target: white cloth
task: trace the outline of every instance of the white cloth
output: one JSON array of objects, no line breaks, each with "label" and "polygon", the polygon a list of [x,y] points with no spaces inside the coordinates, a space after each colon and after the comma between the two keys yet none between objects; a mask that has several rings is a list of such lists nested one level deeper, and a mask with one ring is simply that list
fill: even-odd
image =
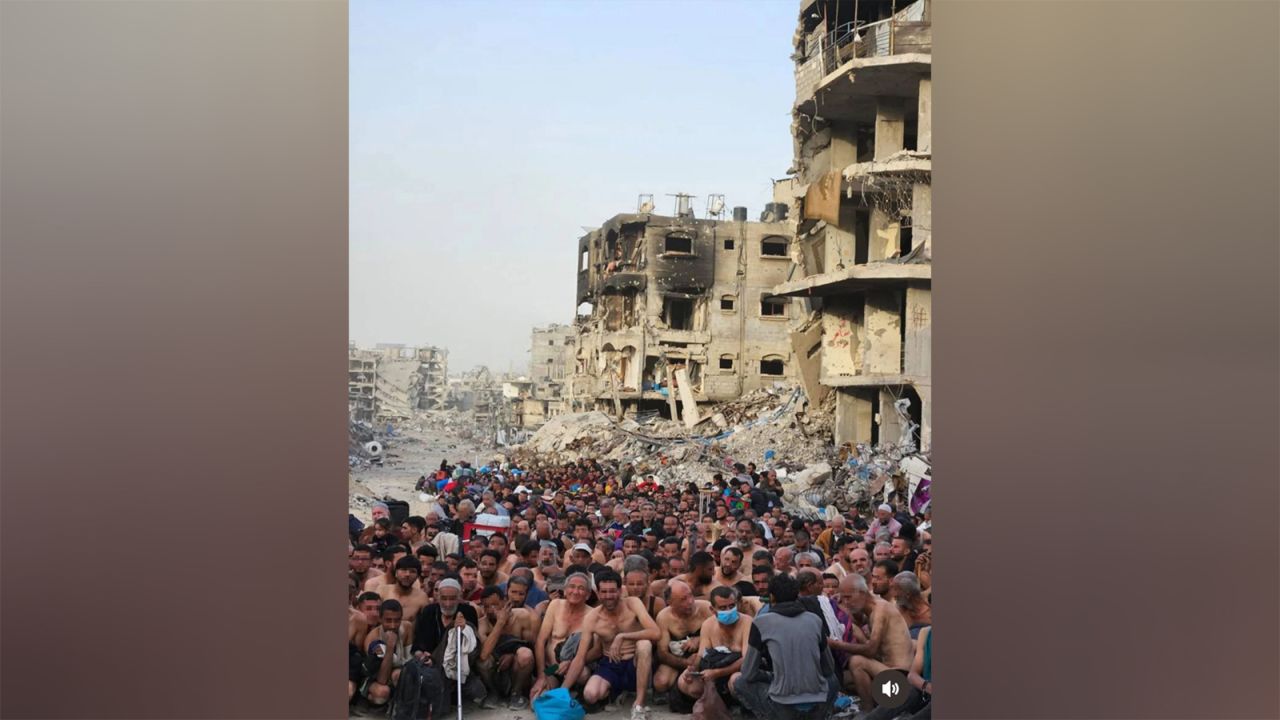
[{"label": "white cloth", "polygon": [[460,542],[458,536],[452,533],[440,532],[436,536],[432,542],[439,553],[440,557],[444,557],[459,552]]},{"label": "white cloth", "polygon": [[834,608],[831,599],[823,595],[818,595],[818,600],[821,607],[822,607],[830,637],[835,640],[842,641],[843,627],[835,615]]},{"label": "white cloth", "polygon": [[[474,630],[468,625],[460,631],[454,628],[449,629],[448,640],[443,661],[443,671],[446,677],[454,681],[460,677],[464,684],[469,676],[469,656],[476,648],[478,643]],[[459,651],[458,647],[459,639],[461,639],[461,656],[459,659]]]}]

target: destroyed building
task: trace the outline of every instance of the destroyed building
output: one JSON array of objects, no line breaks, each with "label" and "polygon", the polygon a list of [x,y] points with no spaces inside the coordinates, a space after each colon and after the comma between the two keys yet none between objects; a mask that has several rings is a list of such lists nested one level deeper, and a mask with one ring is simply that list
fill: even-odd
[{"label": "destroyed building", "polygon": [[517,443],[530,431],[538,429],[549,419],[568,411],[570,407],[565,377],[573,367],[577,352],[578,329],[572,325],[553,324],[545,327],[534,328],[531,334],[530,363],[529,374],[505,380],[502,387],[504,407],[499,421],[500,431],[504,431],[503,440]]},{"label": "destroyed building", "polygon": [[[779,217],[771,222],[748,222],[746,208],[734,208],[732,217],[723,216],[723,200],[709,202],[707,218],[695,218],[688,195],[679,195],[674,216],[653,215],[651,202],[643,202],[639,212],[616,215],[578,241],[577,324],[579,337],[568,389],[575,412],[598,409],[618,414],[651,411],[696,424],[701,404],[730,400],[775,381],[795,378],[796,368],[786,325],[794,312],[789,298],[776,296],[771,289],[789,277],[794,230]],[[770,208],[770,215],[784,215],[785,208]]]},{"label": "destroyed building", "polygon": [[349,348],[349,365],[348,388],[349,411],[351,419],[365,423],[374,423],[376,411],[375,388],[377,368],[377,356],[367,351],[361,351],[352,344]]},{"label": "destroyed building", "polygon": [[930,0],[908,4],[891,0],[803,0],[795,40],[796,98],[793,113],[794,162],[790,178],[775,185],[775,199],[795,206],[791,219],[797,273],[773,292],[797,300],[797,318],[792,327],[792,349],[800,361],[799,376],[812,403],[821,402],[830,393],[836,393],[835,444],[913,441],[920,448],[930,447],[931,383],[931,51]]},{"label": "destroyed building", "polygon": [[416,411],[442,407],[447,396],[447,350],[435,347],[412,347],[399,344],[378,343],[372,350],[358,348],[353,344],[349,344],[349,407],[352,419],[367,423],[397,422],[411,418]]}]

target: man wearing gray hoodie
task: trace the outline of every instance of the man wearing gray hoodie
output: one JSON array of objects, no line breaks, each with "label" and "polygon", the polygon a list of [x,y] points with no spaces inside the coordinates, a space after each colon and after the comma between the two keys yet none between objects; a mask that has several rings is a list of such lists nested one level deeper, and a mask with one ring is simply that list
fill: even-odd
[{"label": "man wearing gray hoodie", "polygon": [[796,579],[781,573],[770,581],[769,589],[772,602],[769,612],[757,616],[751,628],[746,655],[740,673],[730,681],[731,690],[741,703],[757,717],[773,720],[805,720],[826,718],[830,713],[839,691],[838,684],[831,680],[835,675],[835,666],[827,641],[823,620],[799,602],[799,587]]}]

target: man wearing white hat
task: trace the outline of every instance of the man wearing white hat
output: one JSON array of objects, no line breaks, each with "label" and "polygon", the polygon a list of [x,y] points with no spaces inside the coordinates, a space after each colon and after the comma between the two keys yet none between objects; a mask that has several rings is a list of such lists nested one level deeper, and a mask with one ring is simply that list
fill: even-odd
[{"label": "man wearing white hat", "polygon": [[893,516],[893,509],[889,504],[885,503],[877,507],[876,518],[871,524],[866,536],[869,538],[876,538],[881,530],[887,530],[891,537],[896,537],[901,529],[901,525]]}]

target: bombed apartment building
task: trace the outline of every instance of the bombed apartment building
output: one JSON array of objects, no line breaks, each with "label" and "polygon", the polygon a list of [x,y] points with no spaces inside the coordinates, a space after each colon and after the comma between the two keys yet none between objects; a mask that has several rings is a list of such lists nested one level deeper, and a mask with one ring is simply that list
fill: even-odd
[{"label": "bombed apartment building", "polygon": [[349,345],[349,407],[352,419],[368,423],[396,422],[411,418],[416,411],[442,407],[448,393],[447,370],[447,350],[435,347],[412,347],[399,344],[379,343],[371,350]]},{"label": "bombed apartment building", "polygon": [[653,412],[691,424],[700,420],[699,405],[729,400],[774,381],[796,377],[787,325],[793,313],[790,298],[775,296],[771,289],[789,277],[794,229],[784,221],[785,207],[770,205],[760,222],[748,221],[746,208],[736,208],[727,217],[722,196],[710,197],[705,218],[695,218],[690,195],[678,195],[674,216],[654,215],[651,196],[642,197],[638,212],[617,215],[579,239],[577,267],[578,341],[568,385],[573,411],[599,409],[618,414]]},{"label": "bombed apartment building", "polygon": [[803,0],[795,39],[796,98],[792,126],[795,156],[790,178],[775,185],[775,199],[794,205],[792,219],[797,275],[774,289],[777,295],[795,299],[798,306],[792,337],[793,352],[800,358],[800,377],[812,402],[836,392],[835,443],[901,443],[906,439],[925,449],[930,446],[931,382],[931,63],[930,0],[906,3],[889,0]]},{"label": "bombed apartment building", "polygon": [[503,397],[507,406],[502,425],[513,438],[541,427],[548,419],[567,412],[570,408],[566,378],[573,368],[577,352],[578,328],[571,325],[554,324],[534,329],[531,334],[530,367],[528,375],[510,379],[503,383]]}]

